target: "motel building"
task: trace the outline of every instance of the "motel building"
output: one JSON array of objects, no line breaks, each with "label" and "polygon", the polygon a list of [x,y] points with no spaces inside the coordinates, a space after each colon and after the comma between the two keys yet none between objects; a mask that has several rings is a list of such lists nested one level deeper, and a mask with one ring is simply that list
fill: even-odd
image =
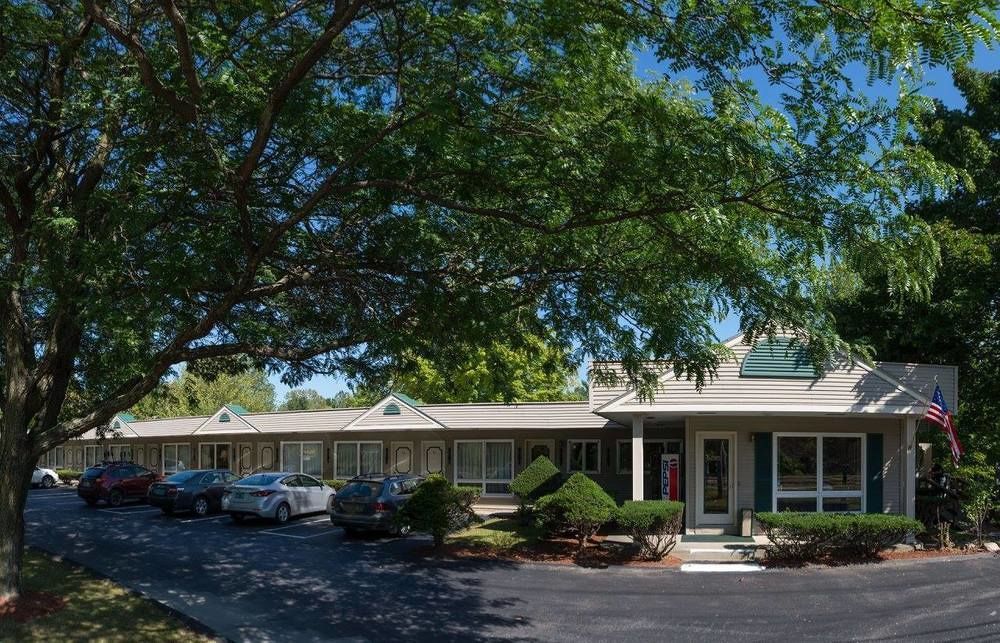
[{"label": "motel building", "polygon": [[918,426],[928,406],[936,384],[940,386],[950,408],[957,408],[957,367],[885,362],[869,364],[843,356],[816,372],[802,350],[780,338],[750,346],[739,337],[727,342],[734,354],[702,390],[667,369],[651,397],[641,398],[626,386],[591,387],[589,400],[580,402],[424,404],[401,393],[391,393],[372,407],[290,412],[252,413],[230,404],[208,417],[180,417],[139,421],[124,413],[115,417],[101,440],[94,431],[48,453],[41,462],[51,467],[81,469],[107,459],[129,460],[165,474],[192,468],[228,468],[242,476],[258,471],[304,472],[322,479],[347,479],[367,472],[442,474],[457,484],[478,488],[484,510],[511,506],[515,502],[508,489],[512,478],[537,456],[545,455],[567,474],[582,471],[618,500],[663,498],[665,493],[686,502],[685,531],[690,534],[746,534],[753,511],[804,511],[898,513],[913,517],[919,458]]}]

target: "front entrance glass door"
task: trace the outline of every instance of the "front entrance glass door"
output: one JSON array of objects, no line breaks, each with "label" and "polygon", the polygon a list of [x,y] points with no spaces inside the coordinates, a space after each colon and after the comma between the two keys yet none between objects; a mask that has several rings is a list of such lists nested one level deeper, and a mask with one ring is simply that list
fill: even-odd
[{"label": "front entrance glass door", "polygon": [[735,433],[699,433],[697,440],[698,447],[697,460],[697,521],[699,525],[732,525],[735,521]]}]

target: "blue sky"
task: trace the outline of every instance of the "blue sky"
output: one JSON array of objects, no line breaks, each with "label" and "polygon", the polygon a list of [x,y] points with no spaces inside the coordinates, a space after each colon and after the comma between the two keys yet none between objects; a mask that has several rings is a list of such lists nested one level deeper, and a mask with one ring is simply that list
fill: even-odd
[{"label": "blue sky", "polygon": [[[925,76],[924,94],[940,101],[950,107],[959,108],[963,107],[963,99],[953,84],[949,70],[943,67],[937,66],[927,69]],[[298,388],[313,388],[327,398],[348,388],[346,383],[341,377],[316,376],[303,384]],[[982,70],[1000,70],[1000,53],[988,50],[985,46],[979,45],[972,67]],[[662,67],[649,52],[641,52],[636,59],[637,74],[641,77],[654,77],[659,74]],[[856,80],[858,89],[874,96],[883,96],[889,99],[893,98],[894,88],[886,85],[867,86],[862,73]],[[716,334],[721,338],[730,337],[738,331],[738,319],[731,317],[716,325]],[[276,400],[282,401],[289,387],[280,382],[280,374],[275,374],[270,378],[276,389]],[[769,93],[766,88],[761,88],[762,94],[766,99]],[[585,365],[581,365],[580,373],[583,378]],[[771,94],[777,97],[777,91]],[[762,84],[757,82],[758,88]]]}]

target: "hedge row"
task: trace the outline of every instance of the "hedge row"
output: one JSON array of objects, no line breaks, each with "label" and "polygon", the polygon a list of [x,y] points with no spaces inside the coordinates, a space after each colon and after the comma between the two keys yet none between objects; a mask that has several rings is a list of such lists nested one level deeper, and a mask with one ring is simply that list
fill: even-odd
[{"label": "hedge row", "polygon": [[815,560],[829,555],[842,554],[873,558],[881,551],[905,539],[907,535],[921,532],[925,528],[921,522],[900,515],[779,512],[781,513],[758,513],[755,518],[770,542],[766,549],[769,557],[790,560]]},{"label": "hedge row", "polygon": [[55,472],[61,480],[66,483],[76,480],[80,479],[83,473],[82,471],[78,471],[67,469],[59,469]]},{"label": "hedge row", "polygon": [[340,491],[346,485],[348,481],[344,480],[335,479],[333,480],[326,480],[322,481],[327,485],[336,491]]}]

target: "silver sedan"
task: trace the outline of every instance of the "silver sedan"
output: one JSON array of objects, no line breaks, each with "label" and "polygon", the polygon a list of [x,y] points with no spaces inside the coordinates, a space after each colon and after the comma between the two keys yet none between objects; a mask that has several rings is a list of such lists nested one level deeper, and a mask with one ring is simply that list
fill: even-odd
[{"label": "silver sedan", "polygon": [[328,511],[335,493],[333,489],[310,475],[288,472],[260,473],[252,475],[239,481],[227,489],[222,498],[222,510],[228,513],[234,522],[240,522],[248,516],[254,516],[271,519],[279,523],[287,523],[293,516]]}]

